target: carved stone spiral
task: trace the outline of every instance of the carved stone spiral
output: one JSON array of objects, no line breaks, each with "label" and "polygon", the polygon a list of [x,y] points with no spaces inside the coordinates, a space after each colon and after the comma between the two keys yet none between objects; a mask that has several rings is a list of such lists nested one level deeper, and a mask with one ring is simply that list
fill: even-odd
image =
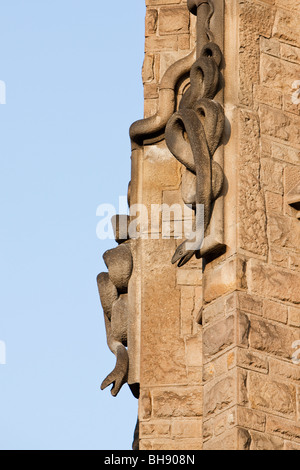
[{"label": "carved stone spiral", "polygon": [[194,208],[201,204],[204,209],[204,221],[198,220],[196,211],[196,231],[200,229],[200,223],[204,229],[202,239],[197,239],[192,249],[187,247],[187,241],[183,242],[177,249],[171,261],[181,266],[185,264],[201,246],[204,235],[209,225],[214,201],[220,196],[224,180],[223,171],[217,162],[212,159],[219,145],[224,131],[225,120],[223,107],[213,99],[219,91],[220,81],[220,67],[222,59],[222,54],[218,46],[214,42],[210,42],[203,47],[200,56],[191,68],[190,77],[190,86],[183,96],[179,107],[179,111],[173,114],[167,124],[165,136],[167,146],[177,160],[181,162],[185,168],[182,180],[182,196],[185,204],[191,204]]}]

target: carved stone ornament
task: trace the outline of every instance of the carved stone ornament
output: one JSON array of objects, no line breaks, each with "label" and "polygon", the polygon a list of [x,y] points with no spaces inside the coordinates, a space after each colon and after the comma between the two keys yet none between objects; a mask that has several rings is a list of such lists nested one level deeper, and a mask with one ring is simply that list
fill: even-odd
[{"label": "carved stone ornament", "polygon": [[196,215],[193,239],[184,241],[177,249],[172,259],[172,263],[178,262],[178,266],[182,266],[190,260],[194,253],[201,249],[211,219],[214,203],[221,194],[223,188],[224,176],[220,164],[212,159],[221,142],[225,126],[225,119],[223,107],[214,99],[220,88],[220,67],[222,63],[222,53],[219,47],[213,40],[213,36],[210,30],[209,22],[214,12],[214,7],[211,1],[202,2],[193,0],[187,3],[192,13],[200,15],[199,6],[206,6],[206,18],[202,18],[202,32],[207,38],[207,43],[203,46],[198,58],[191,68],[190,77],[190,86],[183,96],[178,111],[171,117],[166,126],[165,137],[167,146],[176,159],[185,166],[182,179],[182,197],[185,203],[191,205],[196,211]]}]

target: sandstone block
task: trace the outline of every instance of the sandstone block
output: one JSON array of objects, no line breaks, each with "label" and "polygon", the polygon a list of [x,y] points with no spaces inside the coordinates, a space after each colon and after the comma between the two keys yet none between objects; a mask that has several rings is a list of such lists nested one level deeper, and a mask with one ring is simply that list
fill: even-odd
[{"label": "sandstone block", "polygon": [[266,418],[265,414],[260,412],[239,406],[237,409],[237,421],[238,425],[244,428],[248,428],[253,430],[258,431],[264,432],[266,423]]},{"label": "sandstone block", "polygon": [[289,93],[291,96],[292,90],[292,85],[295,80],[295,77],[300,74],[300,65],[293,63],[274,57],[262,53],[261,62],[261,83],[267,87],[271,89],[275,89],[275,103],[271,104],[272,106],[276,106],[276,89],[277,89],[285,93]]},{"label": "sandstone block", "polygon": [[140,399],[140,418],[143,419],[148,419],[151,417],[152,411],[152,403],[151,394],[149,389],[143,389],[141,390]]},{"label": "sandstone block", "polygon": [[281,43],[280,48],[280,54],[283,59],[293,62],[298,63],[300,63],[300,52],[299,48],[292,46],[291,46],[287,44]]},{"label": "sandstone block", "polygon": [[295,418],[296,416],[296,391],[295,386],[273,380],[268,380],[262,375],[254,373],[250,373],[249,388],[249,400],[252,408],[258,409],[272,413],[277,412]]},{"label": "sandstone block", "polygon": [[280,451],[278,450],[283,450],[284,446],[284,440],[280,438],[269,435],[265,433],[264,434],[256,432],[250,431],[251,437],[251,445],[250,450],[260,451],[275,450]]},{"label": "sandstone block", "polygon": [[265,321],[252,319],[250,331],[250,346],[254,349],[262,351],[287,359],[291,359],[293,352],[292,345],[295,340],[298,339],[299,333],[294,329],[278,325]]},{"label": "sandstone block", "polygon": [[187,33],[189,30],[189,12],[185,6],[175,8],[173,7],[161,8],[160,11],[159,32],[161,35],[170,34],[174,34]]},{"label": "sandstone block", "polygon": [[269,371],[268,359],[264,355],[256,353],[257,352],[250,351],[243,349],[237,349],[237,365],[243,368],[252,370],[267,374]]},{"label": "sandstone block", "polygon": [[289,324],[296,327],[300,327],[300,308],[297,308],[289,307]]},{"label": "sandstone block", "polygon": [[[292,271],[285,270],[281,268],[264,264],[252,258],[247,265],[247,277],[248,285],[251,291],[256,294],[283,301],[287,301],[298,304],[300,303],[300,291],[299,287],[300,283],[300,273]],[[282,286],[285,286],[283,290]]]},{"label": "sandstone block", "polygon": [[169,422],[168,421],[158,420],[160,421],[144,422],[140,422],[139,425],[139,430],[140,436],[141,438],[146,437],[151,437],[170,436],[171,434],[171,426]]},{"label": "sandstone block", "polygon": [[184,417],[189,417],[202,416],[202,397],[200,388],[196,387],[172,387],[165,389],[153,389],[153,414],[155,418]]},{"label": "sandstone block", "polygon": [[204,357],[206,360],[210,358],[214,355],[225,349],[234,343],[235,337],[235,333],[234,329],[235,323],[233,314],[231,316],[215,324],[204,329],[203,336],[203,349]]},{"label": "sandstone block", "polygon": [[277,39],[261,37],[260,40],[260,48],[262,53],[268,54],[277,57],[281,56],[280,55],[280,43]]},{"label": "sandstone block", "polygon": [[172,436],[175,438],[197,438],[201,439],[202,427],[202,420],[200,419],[187,419],[183,420],[177,419],[172,421]]},{"label": "sandstone block", "polygon": [[264,317],[268,319],[280,322],[285,324],[287,323],[288,313],[288,308],[284,305],[276,302],[265,300],[264,303]]},{"label": "sandstone block", "polygon": [[265,189],[274,193],[283,194],[283,175],[284,165],[277,161],[270,158],[261,158],[261,181]]},{"label": "sandstone block", "polygon": [[261,106],[261,130],[262,134],[275,138],[292,145],[295,144],[299,144],[300,138],[300,118],[297,116],[292,116],[288,113],[284,113],[280,111],[265,106]]},{"label": "sandstone block", "polygon": [[270,415],[268,415],[267,420],[266,429],[267,433],[273,434],[288,440],[291,440],[297,443],[300,443],[300,425],[294,424],[289,420]]},{"label": "sandstone block", "polygon": [[193,320],[194,298],[194,286],[182,286],[181,289],[180,313],[180,330],[182,336],[191,335],[192,333]]},{"label": "sandstone block", "polygon": [[157,30],[158,16],[158,11],[155,9],[147,9],[145,23],[145,35],[147,36],[153,34],[155,34]]},{"label": "sandstone block", "polygon": [[273,30],[273,36],[278,39],[285,42],[295,46],[300,46],[300,41],[298,31],[300,19],[300,15],[295,12],[289,11],[285,9],[277,9]]},{"label": "sandstone block", "polygon": [[278,143],[272,142],[272,154],[273,158],[286,162],[295,164],[299,164],[300,160],[300,150],[287,145],[282,145]]},{"label": "sandstone block", "polygon": [[190,337],[185,339],[186,347],[186,361],[187,367],[198,367],[200,371],[202,367],[202,339],[201,335],[197,335],[197,336]]},{"label": "sandstone block", "polygon": [[295,382],[295,384],[300,384],[300,369],[299,365],[296,365],[271,358],[269,362],[270,366],[270,376],[286,382],[286,383],[290,383]]},{"label": "sandstone block", "polygon": [[229,376],[221,380],[220,380],[212,385],[210,384],[206,385],[204,389],[204,416],[206,417],[230,407],[234,403],[235,397],[235,380],[233,376]]},{"label": "sandstone block", "polygon": [[251,313],[261,316],[262,314],[263,303],[261,299],[255,296],[247,294],[248,293],[243,292],[239,292],[237,293],[238,297],[238,305],[240,310]]},{"label": "sandstone block", "polygon": [[269,221],[269,240],[271,244],[275,247],[287,248],[295,250],[298,250],[300,237],[300,224],[296,218],[288,218],[278,214],[270,214]]}]

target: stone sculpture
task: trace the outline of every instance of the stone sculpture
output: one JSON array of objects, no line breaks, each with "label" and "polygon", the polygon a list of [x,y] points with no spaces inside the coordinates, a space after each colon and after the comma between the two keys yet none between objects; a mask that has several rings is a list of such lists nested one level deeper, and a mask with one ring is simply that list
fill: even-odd
[{"label": "stone sculpture", "polygon": [[[118,216],[112,221],[115,232],[115,236],[116,240],[119,244],[116,248],[106,251],[103,256],[104,261],[108,269],[108,273],[102,273],[98,275],[97,280],[100,298],[104,314],[107,341],[109,348],[116,357],[116,365],[113,371],[106,377],[101,386],[102,390],[111,385],[112,385],[111,393],[114,397],[118,394],[123,384],[127,382],[129,363],[129,358],[127,348],[128,312],[128,284],[132,273],[133,263],[131,248],[132,239],[130,240],[119,231],[120,222],[123,217],[123,228],[124,226],[124,218],[129,219],[127,216]],[[134,395],[136,395],[136,390],[132,390]],[[126,224],[128,227],[128,220]]]},{"label": "stone sculpture", "polygon": [[187,263],[196,251],[200,249],[211,218],[214,202],[221,194],[224,178],[222,169],[218,163],[213,160],[213,156],[219,145],[224,132],[225,120],[223,107],[218,103],[214,99],[220,87],[220,68],[222,61],[222,54],[220,48],[213,41],[213,36],[209,29],[209,20],[214,12],[213,3],[207,2],[193,1],[188,2],[191,12],[197,15],[197,8],[201,3],[209,4],[209,10],[205,25],[205,33],[209,41],[201,50],[199,57],[191,68],[190,77],[190,86],[183,96],[178,110],[168,121],[165,132],[166,144],[171,152],[185,167],[182,178],[182,197],[185,203],[190,205],[196,210],[201,204],[204,212],[196,211],[196,219],[194,240],[184,241],[177,249],[172,259],[172,263],[178,262],[178,266],[182,266]]}]

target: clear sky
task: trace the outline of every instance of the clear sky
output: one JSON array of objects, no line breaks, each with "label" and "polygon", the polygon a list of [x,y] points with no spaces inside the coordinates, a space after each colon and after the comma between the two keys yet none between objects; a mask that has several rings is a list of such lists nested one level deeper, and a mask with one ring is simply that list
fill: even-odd
[{"label": "clear sky", "polygon": [[96,207],[103,203],[117,204],[119,195],[126,195],[130,172],[130,143],[128,131],[131,123],[143,115],[143,106],[141,73],[144,45],[144,1],[115,2],[100,0],[12,0],[1,3],[0,48],[0,79],[6,83],[6,105],[0,105],[0,190],[1,212],[0,245],[0,275],[1,289],[0,340],[6,343],[7,365],[0,365],[0,449],[130,449],[137,415],[137,403],[125,385],[117,398],[111,397],[109,389],[100,392],[100,383],[114,367],[115,359],[107,347],[103,316],[96,285],[96,275],[106,269],[102,260],[103,251],[116,245],[111,241],[100,241],[96,236]]}]

